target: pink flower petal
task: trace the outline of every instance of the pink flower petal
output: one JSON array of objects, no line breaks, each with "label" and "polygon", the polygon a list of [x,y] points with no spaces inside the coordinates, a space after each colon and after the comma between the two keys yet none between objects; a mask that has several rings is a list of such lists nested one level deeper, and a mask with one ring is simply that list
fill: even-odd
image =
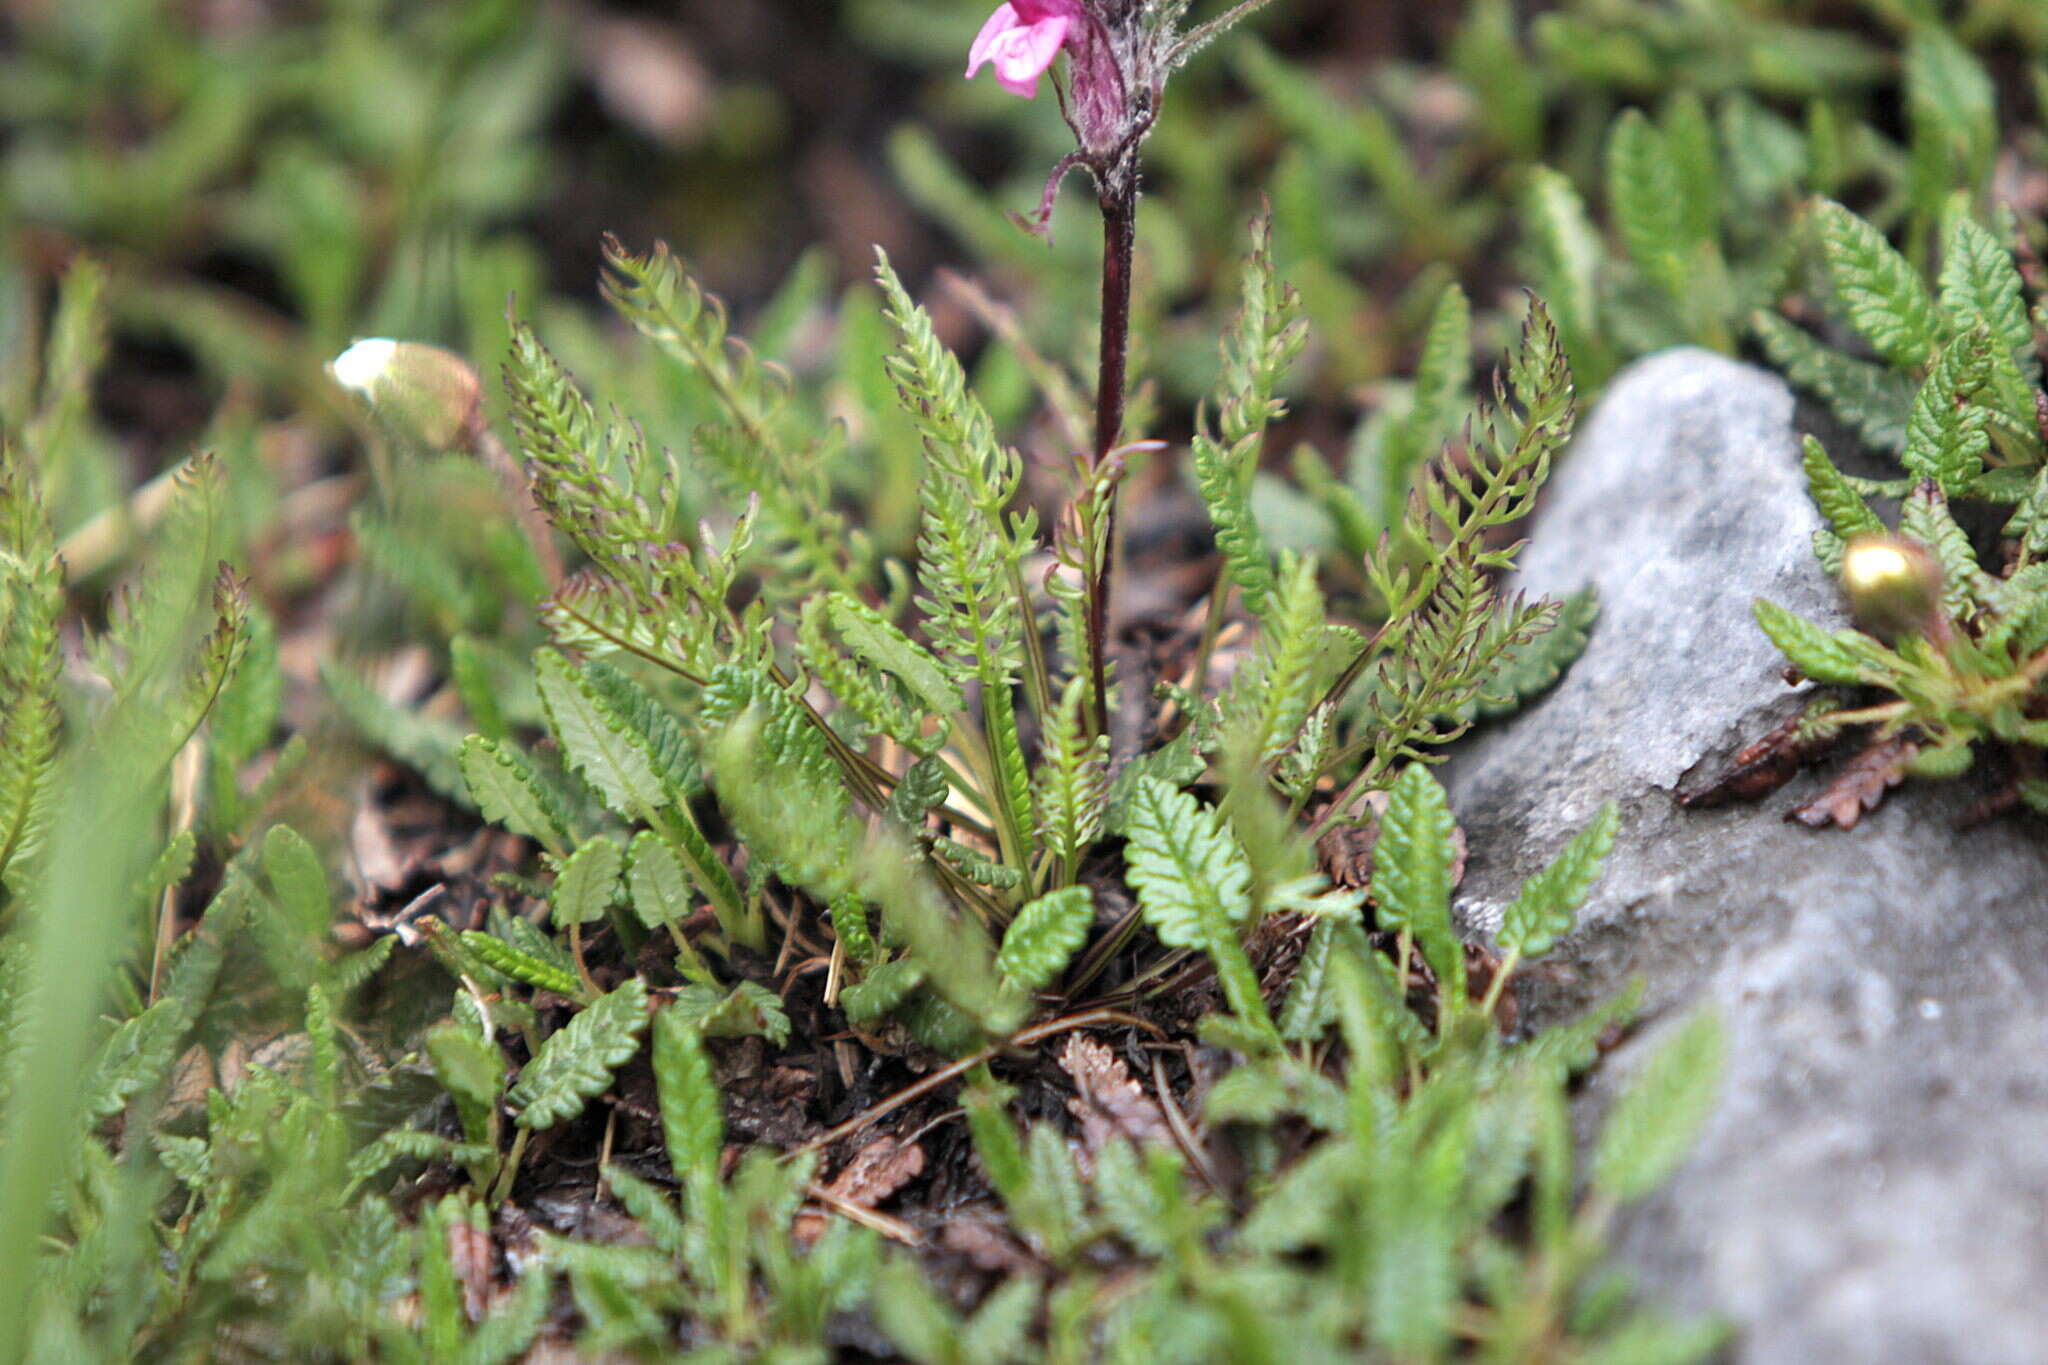
[{"label": "pink flower petal", "polygon": [[1038,77],[1055,61],[1072,22],[1066,16],[1055,16],[1027,26],[1013,27],[997,38],[991,57],[996,69],[998,82],[1013,93],[1028,98],[1035,97]]},{"label": "pink flower petal", "polygon": [[991,60],[998,41],[1007,31],[1018,26],[1020,21],[1016,11],[1011,4],[1005,3],[998,6],[985,23],[971,46],[966,78],[972,79],[983,65]]}]

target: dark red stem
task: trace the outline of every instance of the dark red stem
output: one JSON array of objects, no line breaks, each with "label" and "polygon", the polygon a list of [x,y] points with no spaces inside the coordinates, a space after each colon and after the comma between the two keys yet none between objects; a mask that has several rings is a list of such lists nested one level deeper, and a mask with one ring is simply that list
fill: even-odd
[{"label": "dark red stem", "polygon": [[[1137,197],[1134,155],[1104,178],[1098,195],[1104,223],[1100,348],[1093,469],[1097,470],[1120,441],[1124,415]],[[1112,570],[1116,547],[1117,490],[1112,490],[1104,519],[1098,561],[1091,565],[1088,613],[1096,733],[1108,734],[1107,661]]]}]

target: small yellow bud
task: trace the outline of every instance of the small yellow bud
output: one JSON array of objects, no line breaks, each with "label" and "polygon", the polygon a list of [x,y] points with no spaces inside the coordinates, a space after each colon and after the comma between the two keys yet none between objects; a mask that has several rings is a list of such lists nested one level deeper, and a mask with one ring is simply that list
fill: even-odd
[{"label": "small yellow bud", "polygon": [[399,439],[429,451],[467,449],[474,442],[480,410],[481,382],[474,368],[461,356],[429,344],[374,338],[358,341],[327,366],[338,385],[362,397]]},{"label": "small yellow bud", "polygon": [[1942,611],[1942,573],[1939,565],[1924,548],[1913,542],[1886,535],[1869,534],[1854,538],[1844,550],[1841,578],[1858,625],[1886,640],[1909,632],[1939,639],[1948,633],[1948,623]]}]

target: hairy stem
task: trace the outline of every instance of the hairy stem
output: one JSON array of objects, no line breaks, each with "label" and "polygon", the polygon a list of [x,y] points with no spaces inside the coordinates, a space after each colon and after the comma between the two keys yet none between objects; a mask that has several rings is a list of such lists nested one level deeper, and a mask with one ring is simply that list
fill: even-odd
[{"label": "hairy stem", "polygon": [[[1137,201],[1135,148],[1100,181],[1099,199],[1104,225],[1099,364],[1092,468],[1098,468],[1118,443],[1123,426]],[[1107,657],[1109,611],[1119,493],[1113,489],[1101,527],[1099,552],[1090,556],[1087,610],[1096,734],[1108,734]]]}]

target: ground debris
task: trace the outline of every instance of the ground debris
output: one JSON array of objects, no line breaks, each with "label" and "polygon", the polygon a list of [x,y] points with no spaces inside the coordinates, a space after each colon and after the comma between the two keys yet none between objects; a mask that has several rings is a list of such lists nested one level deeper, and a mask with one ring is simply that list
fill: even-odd
[{"label": "ground debris", "polygon": [[1817,760],[1836,744],[1835,734],[1815,735],[1807,732],[1808,715],[1802,712],[1793,716],[1737,753],[1724,771],[1703,784],[1681,790],[1677,796],[1679,806],[1690,809],[1709,808],[1741,801],[1754,801],[1772,793],[1790,781],[1801,768]]},{"label": "ground debris", "polygon": [[1074,1082],[1078,1093],[1066,1105],[1079,1124],[1082,1147],[1090,1158],[1119,1136],[1137,1145],[1173,1142],[1171,1129],[1163,1112],[1133,1079],[1122,1060],[1106,1046],[1082,1034],[1070,1034],[1058,1057],[1059,1065]]},{"label": "ground debris", "polygon": [[1878,807],[1888,790],[1902,782],[1919,746],[1906,738],[1898,737],[1874,741],[1844,766],[1818,797],[1792,810],[1786,817],[1818,829],[1831,823],[1845,830],[1853,828],[1864,814]]}]

